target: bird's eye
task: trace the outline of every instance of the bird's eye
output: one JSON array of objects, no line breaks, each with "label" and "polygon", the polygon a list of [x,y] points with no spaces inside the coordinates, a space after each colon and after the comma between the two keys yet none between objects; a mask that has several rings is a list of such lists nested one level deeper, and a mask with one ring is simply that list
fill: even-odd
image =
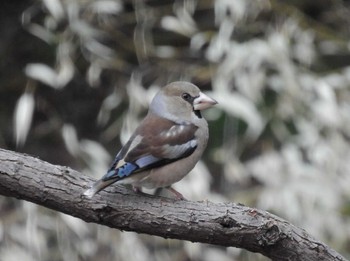
[{"label": "bird's eye", "polygon": [[191,98],[191,97],[188,93],[184,93],[183,92],[182,97],[185,101],[189,101]]}]

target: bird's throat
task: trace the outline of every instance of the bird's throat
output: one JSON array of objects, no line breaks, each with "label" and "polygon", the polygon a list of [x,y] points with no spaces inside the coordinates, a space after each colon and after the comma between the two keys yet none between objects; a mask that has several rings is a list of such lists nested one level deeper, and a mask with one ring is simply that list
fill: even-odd
[{"label": "bird's throat", "polygon": [[202,117],[200,110],[194,110],[195,115],[199,118],[201,119]]}]

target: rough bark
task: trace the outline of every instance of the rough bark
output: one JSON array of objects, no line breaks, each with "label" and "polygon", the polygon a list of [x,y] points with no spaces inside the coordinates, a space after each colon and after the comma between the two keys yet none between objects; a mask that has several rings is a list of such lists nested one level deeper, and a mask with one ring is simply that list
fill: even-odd
[{"label": "rough bark", "polygon": [[87,222],[92,222],[123,230],[131,231],[170,238],[243,248],[253,252],[258,252],[274,260],[301,260],[305,261],[336,260],[346,260],[342,256],[323,243],[311,237],[307,232],[268,212],[233,203],[214,203],[206,201],[200,202],[182,201],[136,194],[122,186],[114,186],[98,194],[92,200],[81,197],[82,192],[88,187],[92,179],[67,167],[54,165],[30,156],[6,150],[0,149],[0,194],[26,200],[79,218]]}]

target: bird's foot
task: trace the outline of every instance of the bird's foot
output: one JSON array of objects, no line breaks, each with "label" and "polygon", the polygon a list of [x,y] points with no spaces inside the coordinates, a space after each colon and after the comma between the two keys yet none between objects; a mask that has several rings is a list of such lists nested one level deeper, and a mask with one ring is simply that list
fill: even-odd
[{"label": "bird's foot", "polygon": [[178,200],[186,200],[186,199],[181,193],[177,191],[173,188],[169,186],[170,187],[165,187],[165,189],[166,189],[175,195],[175,198]]},{"label": "bird's foot", "polygon": [[137,186],[132,186],[132,190],[136,193],[143,193],[141,187]]}]

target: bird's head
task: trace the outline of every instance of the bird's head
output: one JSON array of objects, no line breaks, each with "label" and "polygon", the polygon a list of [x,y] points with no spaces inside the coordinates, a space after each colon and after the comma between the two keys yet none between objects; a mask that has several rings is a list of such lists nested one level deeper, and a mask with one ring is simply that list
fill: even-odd
[{"label": "bird's head", "polygon": [[179,81],[177,82],[173,82],[167,85],[160,90],[154,98],[150,106],[150,110],[160,116],[164,117],[168,119],[177,121],[180,120],[190,120],[194,117],[201,117],[200,111],[211,107],[217,103],[216,101],[208,96],[201,92],[199,88],[193,84],[188,82]]}]

